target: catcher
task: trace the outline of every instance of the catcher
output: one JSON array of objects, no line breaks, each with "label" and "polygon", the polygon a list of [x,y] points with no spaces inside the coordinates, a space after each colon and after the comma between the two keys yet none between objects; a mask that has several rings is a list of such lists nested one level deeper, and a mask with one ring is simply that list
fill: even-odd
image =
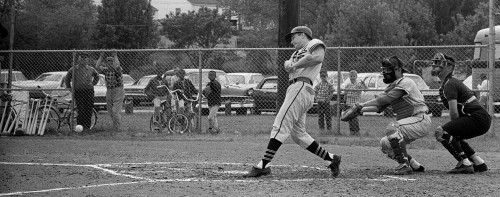
[{"label": "catcher", "polygon": [[422,138],[431,130],[431,120],[428,114],[428,108],[424,102],[424,98],[419,89],[413,80],[404,76],[403,73],[408,71],[403,66],[402,62],[396,55],[383,60],[381,69],[384,83],[389,84],[382,94],[376,98],[366,102],[354,104],[341,118],[342,121],[349,121],[364,112],[381,112],[390,105],[396,114],[397,121],[389,123],[386,129],[386,136],[381,139],[380,144],[382,148],[382,152],[392,159],[399,163],[394,172],[397,175],[411,174],[413,172],[422,172],[426,169],[407,153],[406,145],[417,139]]}]

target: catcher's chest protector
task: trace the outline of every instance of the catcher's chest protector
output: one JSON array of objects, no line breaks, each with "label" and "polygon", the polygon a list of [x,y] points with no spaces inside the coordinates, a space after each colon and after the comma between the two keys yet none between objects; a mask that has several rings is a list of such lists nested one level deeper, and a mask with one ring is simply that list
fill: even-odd
[{"label": "catcher's chest protector", "polygon": [[387,87],[385,91],[386,93],[394,89],[399,89],[403,90],[407,93],[401,97],[394,100],[391,103],[394,113],[396,113],[398,120],[413,116],[413,115],[425,112],[428,110],[423,96],[414,81],[408,78],[404,77],[397,80]]}]

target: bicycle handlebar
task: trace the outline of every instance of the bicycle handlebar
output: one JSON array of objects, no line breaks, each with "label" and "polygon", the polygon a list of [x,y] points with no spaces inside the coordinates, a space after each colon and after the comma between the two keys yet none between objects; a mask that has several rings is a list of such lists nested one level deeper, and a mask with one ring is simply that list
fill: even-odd
[{"label": "bicycle handlebar", "polygon": [[198,97],[197,95],[196,99],[190,99],[185,95],[183,90],[180,89],[172,90],[167,86],[165,85],[160,85],[155,87],[160,88],[165,87],[168,91],[170,95],[174,95],[173,94],[178,92],[181,93],[181,94],[184,98],[185,99],[188,101],[193,102],[197,102],[199,99],[200,93],[198,93]]}]

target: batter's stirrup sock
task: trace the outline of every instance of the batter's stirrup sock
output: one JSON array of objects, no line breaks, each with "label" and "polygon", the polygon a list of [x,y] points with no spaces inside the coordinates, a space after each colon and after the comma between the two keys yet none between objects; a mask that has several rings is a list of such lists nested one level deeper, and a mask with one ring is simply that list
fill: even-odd
[{"label": "batter's stirrup sock", "polygon": [[466,141],[462,139],[463,140],[458,141],[460,142],[460,145],[462,149],[467,156],[468,157],[470,157],[475,154],[475,152]]},{"label": "batter's stirrup sock", "polygon": [[314,141],[305,149],[316,155],[327,161],[332,161],[333,159],[331,154],[322,147],[315,141]]},{"label": "batter's stirrup sock", "polygon": [[270,163],[274,157],[277,151],[281,145],[282,143],[279,141],[273,138],[271,138],[268,144],[267,149],[264,156],[262,160],[262,169],[264,169],[268,163]]},{"label": "batter's stirrup sock", "polygon": [[441,137],[444,139],[439,142],[443,145],[444,148],[448,150],[448,151],[457,161],[461,161],[461,159],[458,153],[455,149],[450,143],[451,135],[450,135],[446,133]]},{"label": "batter's stirrup sock", "polygon": [[408,163],[408,159],[404,157],[403,150],[399,141],[399,139],[395,138],[393,138],[389,140],[389,142],[393,151],[394,152],[396,161],[400,164],[406,163],[407,165]]}]

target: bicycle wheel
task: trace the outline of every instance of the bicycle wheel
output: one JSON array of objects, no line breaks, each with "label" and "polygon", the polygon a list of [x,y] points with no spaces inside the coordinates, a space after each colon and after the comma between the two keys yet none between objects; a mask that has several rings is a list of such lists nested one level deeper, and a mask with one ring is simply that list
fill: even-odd
[{"label": "bicycle wheel", "polygon": [[188,129],[189,125],[189,121],[187,117],[185,115],[181,114],[174,114],[170,119],[168,125],[169,131],[173,133],[183,133]]},{"label": "bicycle wheel", "polygon": [[40,117],[39,118],[39,123],[42,128],[41,127],[43,133],[56,132],[60,127],[60,119],[59,112],[53,107],[40,107],[39,110]]},{"label": "bicycle wheel", "polygon": [[[91,120],[90,128],[88,129],[93,129],[95,126],[97,122],[97,111],[94,109],[92,109]],[[77,122],[78,110],[76,109],[72,112],[74,113],[73,122],[76,124],[77,124]],[[74,127],[76,127],[77,126],[75,125],[71,125],[71,122],[68,122],[68,126],[71,131],[74,131]],[[67,118],[69,121],[71,118],[71,113],[67,113],[68,117]]]}]

